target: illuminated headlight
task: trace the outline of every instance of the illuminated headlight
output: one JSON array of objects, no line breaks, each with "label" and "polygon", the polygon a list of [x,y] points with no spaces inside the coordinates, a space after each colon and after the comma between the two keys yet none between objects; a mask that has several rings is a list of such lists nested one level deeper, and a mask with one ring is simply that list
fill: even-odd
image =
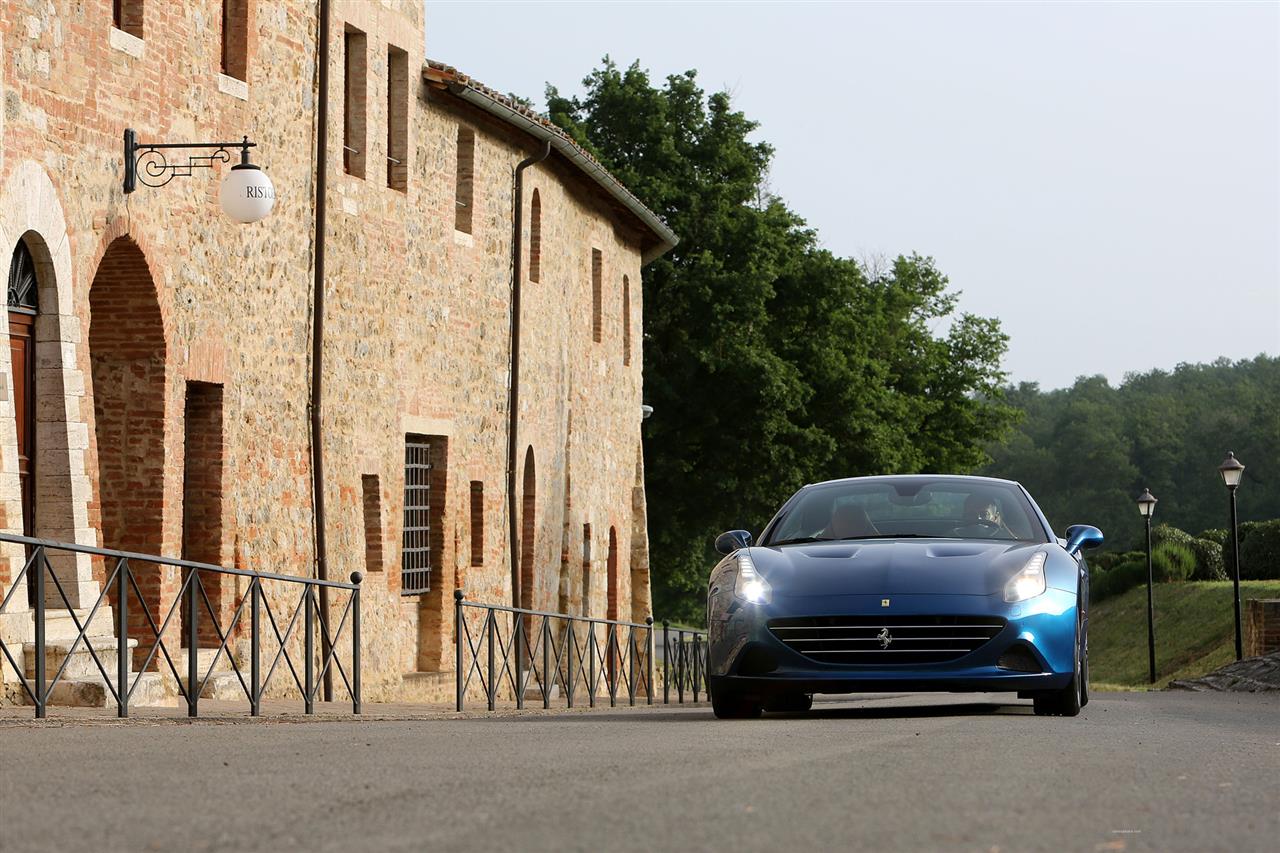
[{"label": "illuminated headlight", "polygon": [[1046,557],[1046,552],[1040,551],[1031,556],[1025,566],[1006,584],[1004,591],[1004,600],[1011,603],[1024,601],[1044,593],[1046,589],[1046,580],[1044,568]]},{"label": "illuminated headlight", "polygon": [[771,602],[772,591],[771,587],[765,579],[759,575],[748,552],[744,550],[737,555],[738,569],[734,592],[737,598],[752,604],[762,604]]}]

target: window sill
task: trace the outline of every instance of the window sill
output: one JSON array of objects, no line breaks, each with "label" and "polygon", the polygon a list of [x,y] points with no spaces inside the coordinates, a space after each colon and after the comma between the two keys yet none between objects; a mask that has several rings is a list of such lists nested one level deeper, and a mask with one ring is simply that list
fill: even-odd
[{"label": "window sill", "polygon": [[472,234],[455,229],[454,234],[454,244],[470,248],[474,245],[474,239]]},{"label": "window sill", "polygon": [[112,26],[109,32],[108,44],[110,48],[120,51],[135,58],[143,58],[145,43],[142,39]]},{"label": "window sill", "polygon": [[243,101],[248,101],[248,82],[220,73],[218,75],[218,90],[222,93],[229,95]]}]

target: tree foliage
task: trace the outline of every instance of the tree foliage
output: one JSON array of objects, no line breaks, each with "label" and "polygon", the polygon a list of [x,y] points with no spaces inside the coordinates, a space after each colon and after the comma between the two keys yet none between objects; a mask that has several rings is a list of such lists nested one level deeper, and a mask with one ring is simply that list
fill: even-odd
[{"label": "tree foliage", "polygon": [[[588,149],[680,235],[680,246],[643,270],[645,396],[656,412],[646,424],[645,450],[655,612],[664,617],[700,620],[714,534],[736,526],[758,532],[780,503],[805,482],[870,473],[971,470],[987,460],[985,446],[1003,434],[1015,415],[1003,401],[1001,362],[1007,341],[996,320],[960,313],[946,278],[926,256],[903,255],[879,271],[821,249],[815,231],[766,188],[772,147],[751,138],[758,125],[733,107],[727,92],[705,94],[691,70],[655,86],[637,62],[624,70],[607,59],[585,79],[582,97],[566,97],[548,85],[549,116]],[[950,325],[946,336],[932,331]]]},{"label": "tree foliage", "polygon": [[1280,358],[1260,356],[1235,363],[1222,359],[1209,364],[1183,364],[1172,370],[1129,375],[1119,387],[1111,387],[1103,377],[1081,378],[1070,388],[1043,393],[1034,383],[1011,388],[1006,398],[1026,414],[1011,438],[988,447],[993,459],[982,473],[1020,480],[1035,496],[1058,531],[1071,523],[1092,523],[1102,528],[1110,548],[1129,549],[1141,543],[1142,523],[1134,499],[1145,486],[1158,498],[1156,519],[1185,531],[1205,531],[1202,538],[1225,542],[1226,531],[1214,530],[1228,524],[1228,496],[1216,469],[1230,449],[1247,465],[1238,497],[1241,520],[1256,520],[1280,517],[1280,473],[1276,469],[1280,444]]}]

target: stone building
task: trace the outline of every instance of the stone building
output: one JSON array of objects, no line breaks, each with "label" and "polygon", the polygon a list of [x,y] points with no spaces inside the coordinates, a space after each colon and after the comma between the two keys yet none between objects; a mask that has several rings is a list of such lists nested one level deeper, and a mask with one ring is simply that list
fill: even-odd
[{"label": "stone building", "polygon": [[[415,0],[333,0],[330,32],[323,427],[329,576],[363,572],[364,683],[367,699],[423,697],[452,670],[452,592],[461,588],[469,599],[639,620],[650,610],[641,444],[641,267],[675,245],[672,233],[609,174],[549,123],[450,67],[424,58],[423,5]],[[297,575],[314,572],[309,415],[318,81],[318,4],[293,0],[5,0],[0,6],[0,267],[9,283],[9,306],[0,330],[11,342],[0,354],[0,529],[39,537]],[[270,175],[279,197],[270,218],[240,226],[223,217],[216,200],[223,164],[124,195],[122,133],[129,126],[143,142],[254,140],[254,159]],[[525,173],[518,441],[519,590],[509,564],[506,478],[514,167],[548,140],[553,153]],[[55,566],[79,607],[90,608],[104,583],[103,567],[86,560]],[[30,639],[27,594],[16,589],[0,619],[6,641]],[[159,608],[171,603],[182,577],[166,568],[143,578],[144,595]],[[216,608],[231,613],[245,590],[228,579],[213,588]],[[13,545],[0,563],[0,591],[9,592],[23,553]],[[406,475],[424,462],[430,489],[406,491]]]}]

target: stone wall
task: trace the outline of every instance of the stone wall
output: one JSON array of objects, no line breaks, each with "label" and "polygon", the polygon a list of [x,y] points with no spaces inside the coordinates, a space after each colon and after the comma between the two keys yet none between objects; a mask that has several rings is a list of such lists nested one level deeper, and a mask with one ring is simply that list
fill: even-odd
[{"label": "stone wall", "polygon": [[[110,2],[14,0],[0,5],[0,270],[6,273],[15,241],[25,239],[39,263],[36,484],[38,534],[77,542],[193,556],[260,570],[304,575],[313,572],[308,407],[313,263],[313,188],[317,82],[315,5],[248,1],[244,80],[221,74],[221,0],[145,5],[141,37],[112,28]],[[402,675],[451,669],[452,591],[503,604],[512,602],[505,490],[513,166],[539,147],[532,138],[425,84],[421,3],[338,1],[331,27],[324,436],[330,578],[364,572],[364,684],[368,700],[405,695]],[[606,615],[610,530],[617,545],[613,599],[622,618],[640,618],[649,610],[640,444],[641,248],[632,222],[558,154],[526,172],[526,252],[533,191],[540,202],[537,281],[523,282],[518,484],[532,459],[532,607]],[[222,165],[123,195],[121,136],[128,126],[144,141],[255,140],[254,159],[274,181],[279,199],[270,218],[255,225],[233,225],[217,208]],[[431,593],[402,597],[399,572],[404,495],[404,441],[410,433],[448,440],[438,486],[444,508],[433,540]],[[11,370],[7,346],[0,351],[0,525],[22,530]],[[364,126],[362,177],[344,169],[345,33],[364,34],[364,91],[352,94]],[[471,233],[456,230],[458,129],[475,132]],[[182,577],[164,568],[144,584],[156,608],[171,602]],[[102,571],[74,561],[62,568],[88,599]],[[593,340],[592,250],[601,253],[600,341]],[[591,600],[583,603],[583,524],[592,526]],[[237,605],[247,585],[228,580],[217,596],[224,612]],[[8,585],[18,553],[5,551],[0,582]],[[399,137],[407,138],[407,163],[387,158]],[[200,457],[198,484],[186,459],[188,439]],[[470,553],[475,523],[483,523],[483,554]],[[472,483],[482,484],[483,505],[472,511]]]}]

